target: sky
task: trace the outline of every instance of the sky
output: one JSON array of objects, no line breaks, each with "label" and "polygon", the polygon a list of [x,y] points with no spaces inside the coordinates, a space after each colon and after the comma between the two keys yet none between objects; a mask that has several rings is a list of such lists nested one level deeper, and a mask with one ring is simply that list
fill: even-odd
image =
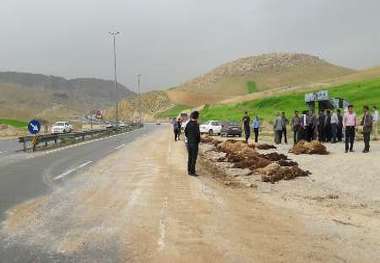
[{"label": "sky", "polygon": [[80,77],[113,78],[113,46],[108,31],[120,31],[117,40],[117,50],[118,80],[132,90],[136,89],[136,73],[142,73],[142,90],[162,89],[175,86],[206,72],[221,64],[241,57],[276,52],[298,52],[316,55],[330,62],[349,67],[359,69],[380,65],[380,43],[379,18],[380,1],[376,0],[123,0],[1,0],[0,15],[0,71],[17,71],[39,73],[73,78]]}]

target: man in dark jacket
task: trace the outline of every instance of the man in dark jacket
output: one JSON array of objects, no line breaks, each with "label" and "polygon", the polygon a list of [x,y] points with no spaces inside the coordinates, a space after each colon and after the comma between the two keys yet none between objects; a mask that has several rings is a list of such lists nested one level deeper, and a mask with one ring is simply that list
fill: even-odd
[{"label": "man in dark jacket", "polygon": [[341,113],[341,110],[339,109],[337,109],[338,122],[338,126],[337,135],[338,142],[342,142],[343,134],[343,117]]},{"label": "man in dark jacket", "polygon": [[324,111],[321,110],[319,114],[318,125],[318,140],[321,142],[325,142],[326,138],[325,133],[325,121],[326,117]]},{"label": "man in dark jacket", "polygon": [[242,119],[243,126],[245,134],[245,139],[246,143],[248,143],[248,139],[249,141],[251,131],[250,130],[250,118],[247,111],[246,113],[245,111],[245,113]]},{"label": "man in dark jacket", "polygon": [[291,128],[293,132],[293,136],[294,144],[297,144],[300,139],[300,134],[301,124],[301,120],[299,116],[299,112],[297,111],[295,111],[294,116],[291,120]]},{"label": "man in dark jacket", "polygon": [[365,145],[363,152],[364,153],[368,153],[370,148],[370,139],[372,130],[373,122],[373,118],[371,114],[369,112],[369,108],[368,106],[364,106],[363,109],[364,115],[362,119],[361,124],[363,127],[363,137]]},{"label": "man in dark jacket", "polygon": [[198,154],[198,146],[200,142],[200,133],[198,120],[199,116],[199,112],[197,111],[193,111],[190,116],[190,120],[187,124],[185,128],[186,146],[187,146],[188,154],[188,174],[191,176],[197,176],[195,169],[196,165],[196,162]]}]

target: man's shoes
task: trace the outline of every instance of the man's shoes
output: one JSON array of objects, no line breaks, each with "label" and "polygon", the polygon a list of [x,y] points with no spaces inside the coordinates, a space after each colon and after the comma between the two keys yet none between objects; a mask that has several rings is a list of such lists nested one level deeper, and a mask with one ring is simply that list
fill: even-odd
[{"label": "man's shoes", "polygon": [[369,153],[369,150],[364,150],[361,152],[365,153]]},{"label": "man's shoes", "polygon": [[197,177],[198,175],[195,173],[188,173],[189,176]]},{"label": "man's shoes", "polygon": [[348,150],[345,150],[345,153],[348,153]]},{"label": "man's shoes", "polygon": [[354,150],[352,149],[350,149],[350,152],[354,152]]}]

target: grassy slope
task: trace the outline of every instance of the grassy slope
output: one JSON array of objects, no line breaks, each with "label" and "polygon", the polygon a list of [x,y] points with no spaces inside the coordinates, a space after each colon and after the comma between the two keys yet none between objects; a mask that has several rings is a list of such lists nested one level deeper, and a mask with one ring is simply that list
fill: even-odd
[{"label": "grassy slope", "polygon": [[[306,109],[304,101],[304,92],[294,92],[279,96],[275,96],[234,104],[219,104],[211,106],[206,106],[201,113],[202,120],[216,119],[225,120],[240,120],[244,112],[245,111],[249,111],[251,115],[257,114],[265,120],[270,121],[274,118],[276,112],[281,111],[285,111],[290,117],[295,109],[301,111]],[[355,105],[356,111],[358,114],[362,113],[362,105],[375,105],[380,106],[380,79],[378,78],[372,80],[353,82],[329,88],[329,93],[331,97],[342,97],[348,100]]]},{"label": "grassy slope", "polygon": [[199,86],[183,85],[177,88],[166,91],[171,101],[176,104],[199,106],[205,104],[214,104],[224,100],[231,99],[237,96],[242,96],[253,93],[247,87],[247,82],[251,81],[256,83],[255,91],[259,92],[279,88],[317,83],[351,74],[353,71],[345,68],[325,63],[327,64],[303,65],[297,65],[291,68],[285,68],[269,70],[262,72],[253,72],[243,76],[227,76],[214,82],[210,81],[210,83],[204,86]]},{"label": "grassy slope", "polygon": [[156,115],[157,118],[173,118],[178,116],[181,112],[190,108],[192,108],[191,107],[184,105],[176,105],[172,107],[165,111],[161,112]]},{"label": "grassy slope", "polygon": [[3,124],[15,127],[16,128],[24,128],[26,129],[28,124],[27,122],[18,120],[8,119],[0,119],[0,124]]}]

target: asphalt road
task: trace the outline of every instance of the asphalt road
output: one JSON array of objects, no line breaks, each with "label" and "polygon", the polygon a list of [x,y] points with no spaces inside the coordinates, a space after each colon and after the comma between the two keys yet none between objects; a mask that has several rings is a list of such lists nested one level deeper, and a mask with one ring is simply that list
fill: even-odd
[{"label": "asphalt road", "polygon": [[0,145],[5,154],[0,155],[0,222],[4,219],[5,213],[9,208],[19,203],[46,193],[56,185],[62,183],[74,176],[76,172],[84,170],[109,154],[122,148],[127,144],[140,136],[144,136],[160,126],[147,125],[146,124],[144,128],[127,133],[84,143],[46,152],[30,153],[18,153],[14,151],[14,147],[17,147],[16,141],[1,141]]},{"label": "asphalt road", "polygon": [[9,154],[13,153],[17,151],[22,150],[22,148],[21,144],[18,143],[17,139],[8,139],[4,140],[0,140],[0,158],[4,157]]}]

